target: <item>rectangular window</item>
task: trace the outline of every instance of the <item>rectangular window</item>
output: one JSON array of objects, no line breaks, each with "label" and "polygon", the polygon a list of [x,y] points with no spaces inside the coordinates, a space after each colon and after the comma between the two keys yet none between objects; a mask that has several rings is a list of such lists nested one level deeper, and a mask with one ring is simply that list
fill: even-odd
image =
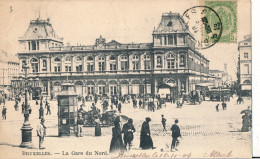
[{"label": "rectangular window", "polygon": [[93,72],[94,70],[94,68],[93,63],[88,63],[87,68],[88,73],[89,72]]},{"label": "rectangular window", "polygon": [[104,71],[105,69],[105,63],[103,62],[99,62],[99,71]]},{"label": "rectangular window", "polygon": [[76,66],[76,70],[77,72],[81,72],[82,70],[82,65],[78,65],[80,66]]},{"label": "rectangular window", "polygon": [[133,61],[133,70],[139,70],[139,61]]},{"label": "rectangular window", "polygon": [[174,36],[170,35],[168,37],[168,45],[173,45],[173,37]]},{"label": "rectangular window", "polygon": [[128,62],[126,61],[121,61],[121,70],[127,70],[128,68]]},{"label": "rectangular window", "polygon": [[110,65],[110,69],[111,71],[115,71],[116,69],[116,64],[115,63],[111,63]]},{"label": "rectangular window", "polygon": [[246,51],[244,54],[244,58],[247,59],[248,59],[248,53]]},{"label": "rectangular window", "polygon": [[110,95],[115,95],[116,93],[116,86],[111,86],[110,89]]},{"label": "rectangular window", "polygon": [[94,91],[92,90],[94,90],[93,87],[94,86],[89,86],[88,89],[88,94],[94,94]]},{"label": "rectangular window", "polygon": [[55,66],[54,69],[55,72],[61,72],[61,67],[59,66]]},{"label": "rectangular window", "polygon": [[149,61],[144,61],[145,70],[146,69],[151,69],[151,62]]},{"label": "rectangular window", "polygon": [[65,71],[67,72],[71,72],[71,66],[65,66]]},{"label": "rectangular window", "polygon": [[249,74],[250,73],[249,70],[249,64],[244,64],[244,74]]},{"label": "rectangular window", "polygon": [[99,86],[99,94],[105,94],[105,86]]},{"label": "rectangular window", "polygon": [[32,46],[32,50],[36,50],[36,42],[35,41],[31,41]]}]

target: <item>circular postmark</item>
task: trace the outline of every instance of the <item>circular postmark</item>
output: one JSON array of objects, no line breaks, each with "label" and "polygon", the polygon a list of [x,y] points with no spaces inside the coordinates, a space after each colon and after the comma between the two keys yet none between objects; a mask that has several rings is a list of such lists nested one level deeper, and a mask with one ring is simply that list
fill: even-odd
[{"label": "circular postmark", "polygon": [[221,37],[222,33],[222,23],[220,18],[218,14],[211,8],[207,6],[194,6],[194,7],[187,9],[183,14],[183,18],[189,27],[189,31],[193,34],[196,41],[195,48],[198,49],[206,49],[213,46],[214,45],[218,42]]}]

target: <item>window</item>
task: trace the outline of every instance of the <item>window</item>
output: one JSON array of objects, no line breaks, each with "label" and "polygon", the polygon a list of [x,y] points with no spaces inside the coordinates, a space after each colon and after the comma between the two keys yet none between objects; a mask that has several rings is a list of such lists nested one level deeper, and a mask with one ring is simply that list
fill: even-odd
[{"label": "window", "polygon": [[94,94],[94,86],[88,86],[88,94]]},{"label": "window", "polygon": [[115,71],[117,69],[116,66],[116,57],[112,55],[111,57],[110,55],[110,62],[109,60],[110,64],[110,69],[111,71]]},{"label": "window", "polygon": [[54,68],[55,72],[61,72],[61,67],[59,66],[55,66]]},{"label": "window", "polygon": [[55,58],[55,62],[60,62],[61,60],[59,58]]},{"label": "window", "polygon": [[39,64],[37,59],[33,58],[31,61],[31,64],[32,72],[35,73],[39,71],[38,68],[39,70]]},{"label": "window", "polygon": [[65,71],[67,72],[71,72],[71,66],[65,66]]},{"label": "window", "polygon": [[82,58],[79,56],[77,56],[76,59],[76,61],[80,62],[81,60],[82,62]]},{"label": "window", "polygon": [[88,56],[87,61],[87,71],[89,72],[93,72],[94,70],[94,60],[92,56]]},{"label": "window", "polygon": [[105,86],[99,86],[99,94],[105,94]]},{"label": "window", "polygon": [[248,53],[246,51],[244,54],[244,58],[247,59],[248,59]]},{"label": "window", "polygon": [[244,64],[244,74],[249,74],[250,73],[249,70],[249,64]]},{"label": "window", "polygon": [[133,70],[139,70],[139,56],[135,55],[134,54],[132,62],[133,66]]},{"label": "window", "polygon": [[175,68],[175,55],[173,54],[168,54],[167,57],[167,68],[170,69]]},{"label": "window", "polygon": [[169,21],[167,25],[169,27],[173,26],[172,25],[172,21]]},{"label": "window", "polygon": [[71,62],[72,60],[73,59],[69,56],[68,55],[65,59],[66,62]]},{"label": "window", "polygon": [[173,45],[173,37],[174,36],[170,35],[168,37],[168,45]]},{"label": "window", "polygon": [[110,86],[110,95],[116,95],[117,91],[117,87],[115,86]]},{"label": "window", "polygon": [[81,72],[82,70],[82,65],[78,65],[77,67],[76,65],[76,70],[77,72]]},{"label": "window", "polygon": [[128,60],[127,56],[122,56],[121,59],[121,70],[127,70],[128,68]]},{"label": "window", "polygon": [[99,57],[98,61],[98,65],[99,71],[104,71],[105,69],[105,58],[103,57]]},{"label": "window", "polygon": [[43,67],[47,67],[47,62],[45,58],[43,61]]},{"label": "window", "polygon": [[181,67],[185,67],[185,55],[180,55],[180,65]]},{"label": "window", "polygon": [[151,69],[151,62],[150,55],[144,55],[144,65],[145,69]]},{"label": "window", "polygon": [[36,50],[36,41],[32,41],[31,40],[32,50]]}]

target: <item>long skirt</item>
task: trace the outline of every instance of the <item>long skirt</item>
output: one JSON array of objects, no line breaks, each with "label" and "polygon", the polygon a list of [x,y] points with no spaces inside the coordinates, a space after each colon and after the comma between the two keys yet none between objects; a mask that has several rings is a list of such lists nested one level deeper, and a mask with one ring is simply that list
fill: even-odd
[{"label": "long skirt", "polygon": [[117,137],[112,137],[111,143],[110,146],[110,151],[109,152],[111,153],[120,151],[124,151],[125,149],[125,147],[123,143],[121,135]]},{"label": "long skirt", "polygon": [[100,124],[96,124],[95,129],[95,136],[101,136],[101,129]]},{"label": "long skirt", "polygon": [[146,135],[141,135],[140,138],[140,148],[144,149],[148,149],[153,148],[153,142],[151,137]]}]

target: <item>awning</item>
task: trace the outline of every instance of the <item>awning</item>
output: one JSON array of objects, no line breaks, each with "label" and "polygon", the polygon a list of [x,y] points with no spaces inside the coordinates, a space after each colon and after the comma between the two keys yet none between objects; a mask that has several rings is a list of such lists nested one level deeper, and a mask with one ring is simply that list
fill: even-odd
[{"label": "awning", "polygon": [[214,86],[214,84],[212,83],[198,83],[200,84],[196,84],[196,86],[200,86],[205,87]]},{"label": "awning", "polygon": [[164,84],[159,85],[158,88],[171,88],[174,87],[168,84],[162,83]]}]

